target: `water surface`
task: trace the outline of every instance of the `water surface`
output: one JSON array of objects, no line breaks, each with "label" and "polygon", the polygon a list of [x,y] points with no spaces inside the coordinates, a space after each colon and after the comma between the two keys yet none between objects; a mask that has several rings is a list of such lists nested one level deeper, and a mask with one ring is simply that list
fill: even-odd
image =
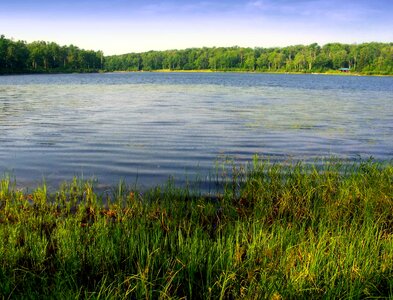
[{"label": "water surface", "polygon": [[0,76],[0,172],[11,172],[22,186],[33,186],[45,179],[49,185],[57,186],[61,182],[74,176],[95,177],[103,184],[113,185],[121,179],[144,186],[150,186],[163,183],[172,175],[180,182],[187,179],[206,178],[213,172],[216,162],[228,157],[240,163],[250,160],[255,153],[273,160],[302,160],[311,161],[316,158],[335,156],[351,160],[370,157],[380,160],[393,159],[393,77],[368,77],[312,75],[209,73],[114,73],[103,74]]}]

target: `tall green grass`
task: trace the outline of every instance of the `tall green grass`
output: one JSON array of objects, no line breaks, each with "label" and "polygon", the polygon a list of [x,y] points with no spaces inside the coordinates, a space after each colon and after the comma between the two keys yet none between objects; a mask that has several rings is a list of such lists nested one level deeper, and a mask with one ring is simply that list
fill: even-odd
[{"label": "tall green grass", "polygon": [[223,178],[225,188],[220,192],[208,195],[170,185],[142,192],[129,188],[122,181],[110,195],[95,193],[94,182],[75,180],[64,184],[54,193],[49,194],[44,184],[29,194],[15,188],[10,178],[4,177],[0,183],[0,293],[4,299],[61,298],[118,299],[255,299],[321,298],[332,299],[393,298],[393,164],[368,161],[347,165],[340,162],[326,162],[321,165],[295,164],[271,164],[256,158],[252,166],[231,169],[230,178]]}]

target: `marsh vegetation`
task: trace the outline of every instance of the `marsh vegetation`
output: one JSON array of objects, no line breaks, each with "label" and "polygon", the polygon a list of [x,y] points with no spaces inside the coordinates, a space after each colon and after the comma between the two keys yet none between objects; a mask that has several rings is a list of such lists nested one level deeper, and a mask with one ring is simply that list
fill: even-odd
[{"label": "marsh vegetation", "polygon": [[393,169],[392,163],[363,161],[349,165],[338,160],[315,164],[301,164],[270,163],[256,158],[250,166],[224,168],[217,178],[223,189],[209,195],[184,187],[177,187],[173,183],[143,191],[128,186],[123,182],[109,191],[96,193],[94,182],[75,179],[60,186],[57,191],[49,194],[44,184],[30,192],[17,189],[13,180],[8,177],[2,178],[0,188],[0,294],[5,298],[101,298],[138,299],[251,299],[324,298],[329,299],[386,298],[393,297]]}]

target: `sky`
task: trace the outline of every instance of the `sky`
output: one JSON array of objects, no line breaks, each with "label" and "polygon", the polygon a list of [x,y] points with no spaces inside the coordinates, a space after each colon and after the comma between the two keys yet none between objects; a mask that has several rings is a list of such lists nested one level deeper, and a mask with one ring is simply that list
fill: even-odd
[{"label": "sky", "polygon": [[156,50],[182,49],[196,47],[231,46],[252,47],[280,47],[292,45],[317,43],[323,45],[330,42],[353,43],[372,42],[393,42],[393,0],[230,0],[226,1],[210,0],[148,0],[142,1],[130,0],[0,0],[0,33],[9,38],[30,42],[38,40],[52,41],[62,45],[73,44],[84,49],[101,50],[107,55]]}]

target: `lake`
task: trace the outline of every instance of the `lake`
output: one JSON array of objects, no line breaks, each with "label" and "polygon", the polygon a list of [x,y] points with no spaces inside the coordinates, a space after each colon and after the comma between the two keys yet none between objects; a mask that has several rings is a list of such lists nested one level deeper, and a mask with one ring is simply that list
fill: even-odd
[{"label": "lake", "polygon": [[125,178],[127,183],[148,187],[165,183],[170,175],[179,183],[197,178],[208,180],[217,164],[228,158],[238,163],[250,162],[254,153],[274,161],[301,160],[308,161],[332,156],[350,160],[372,157],[378,160],[391,160],[393,156],[393,77],[226,73],[110,73],[102,74],[34,75],[0,76],[0,172],[13,174],[20,186],[35,186],[45,180],[51,186],[57,187],[59,183],[75,176],[86,178],[96,177],[101,184],[110,186]]}]

